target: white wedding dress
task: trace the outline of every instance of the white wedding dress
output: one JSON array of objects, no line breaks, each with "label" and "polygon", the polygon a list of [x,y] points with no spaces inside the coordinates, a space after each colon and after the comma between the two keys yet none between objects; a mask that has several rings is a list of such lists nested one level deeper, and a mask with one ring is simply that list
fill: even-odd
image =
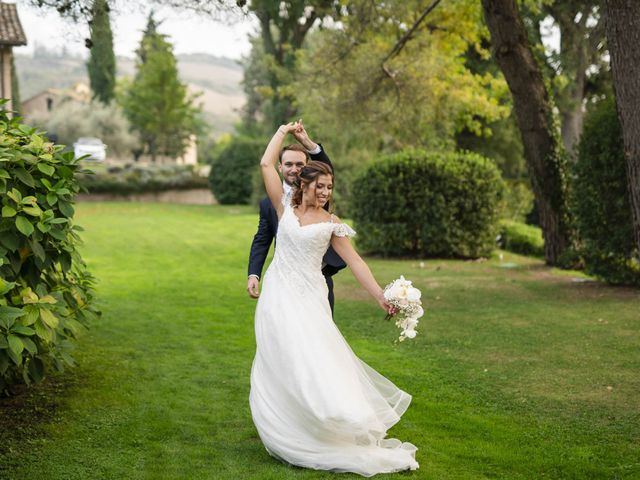
[{"label": "white wedding dress", "polygon": [[385,439],[387,430],[398,422],[412,398],[359,359],[353,352],[332,320],[326,283],[321,271],[321,263],[332,236],[351,236],[356,233],[344,223],[324,222],[301,226],[291,206],[286,204],[278,229],[275,255],[264,277],[255,317],[255,328],[257,348],[251,371],[250,404],[253,420],[264,446],[271,455],[288,463],[302,467],[339,472],[352,472],[365,476],[418,468],[415,458],[416,446],[394,439]]}]

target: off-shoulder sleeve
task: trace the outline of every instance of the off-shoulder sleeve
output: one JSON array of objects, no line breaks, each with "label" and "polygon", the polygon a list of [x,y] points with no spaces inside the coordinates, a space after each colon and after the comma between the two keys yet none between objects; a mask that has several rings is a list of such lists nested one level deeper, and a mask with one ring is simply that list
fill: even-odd
[{"label": "off-shoulder sleeve", "polygon": [[356,235],[356,232],[348,225],[344,223],[335,223],[333,229],[333,234],[339,237],[352,237]]}]

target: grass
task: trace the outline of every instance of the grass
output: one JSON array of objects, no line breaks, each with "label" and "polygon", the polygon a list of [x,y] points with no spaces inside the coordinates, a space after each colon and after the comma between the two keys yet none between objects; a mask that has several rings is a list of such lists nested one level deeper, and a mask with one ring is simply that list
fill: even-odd
[{"label": "grass", "polygon": [[[248,405],[249,373],[254,352],[253,321],[254,302],[245,295],[246,258],[258,217],[248,208],[114,203],[78,205],[77,222],[85,227],[83,253],[93,273],[100,278],[99,297],[104,316],[76,347],[79,366],[9,399],[0,399],[0,479],[331,479],[337,475],[288,467],[267,456],[254,429]],[[425,479],[640,479],[640,378],[640,292],[589,281],[578,272],[561,272],[544,266],[540,260],[504,253],[504,257],[480,262],[433,260],[424,261],[368,259],[374,274],[383,285],[402,273],[422,289],[427,309],[417,339],[393,345],[397,332],[346,270],[336,276],[336,321],[357,355],[415,397],[411,407],[389,435],[418,445],[419,471],[397,474],[398,478]],[[345,473],[338,478],[362,478]]]}]

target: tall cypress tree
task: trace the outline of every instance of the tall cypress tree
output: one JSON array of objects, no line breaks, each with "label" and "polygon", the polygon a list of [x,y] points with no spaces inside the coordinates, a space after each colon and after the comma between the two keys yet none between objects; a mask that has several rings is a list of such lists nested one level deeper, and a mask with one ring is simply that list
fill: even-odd
[{"label": "tall cypress tree", "polygon": [[137,54],[137,73],[123,100],[123,107],[133,129],[138,131],[148,153],[154,163],[158,155],[177,157],[184,153],[191,135],[196,133],[200,126],[199,113],[200,109],[194,106],[194,97],[188,94],[186,85],[179,80],[176,58],[173,53],[173,47],[164,34],[158,33],[158,25],[151,12]]},{"label": "tall cypress tree", "polygon": [[95,0],[92,7],[92,18],[90,24],[90,57],[87,65],[90,83],[91,88],[93,92],[93,97],[106,104],[115,98],[115,86],[116,70],[115,57],[113,49],[113,36],[110,23],[109,12],[109,8],[107,0]]}]

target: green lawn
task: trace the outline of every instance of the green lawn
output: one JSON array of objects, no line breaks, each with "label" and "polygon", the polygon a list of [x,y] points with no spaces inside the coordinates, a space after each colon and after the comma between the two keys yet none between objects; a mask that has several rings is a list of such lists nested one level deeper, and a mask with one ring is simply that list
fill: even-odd
[{"label": "green lawn", "polygon": [[[75,354],[80,366],[49,379],[18,397],[0,400],[0,479],[287,479],[362,478],[354,475],[337,475],[288,467],[267,456],[254,429],[248,404],[249,374],[255,346],[253,334],[254,301],[245,296],[246,258],[258,216],[249,208],[112,203],[78,205],[77,222],[85,227],[83,252],[91,270],[100,280],[98,292],[103,317],[80,342]],[[380,283],[385,284],[403,274],[422,290],[427,312],[415,340],[392,344],[398,333],[346,270],[336,277],[336,321],[357,355],[415,397],[411,407],[390,435],[418,445],[419,471],[398,474],[399,478],[450,479],[597,479],[640,478],[640,291],[575,281],[581,274],[548,269],[538,260],[505,253],[502,262],[498,257],[482,262],[431,260],[423,262],[370,259],[369,264]]]}]

